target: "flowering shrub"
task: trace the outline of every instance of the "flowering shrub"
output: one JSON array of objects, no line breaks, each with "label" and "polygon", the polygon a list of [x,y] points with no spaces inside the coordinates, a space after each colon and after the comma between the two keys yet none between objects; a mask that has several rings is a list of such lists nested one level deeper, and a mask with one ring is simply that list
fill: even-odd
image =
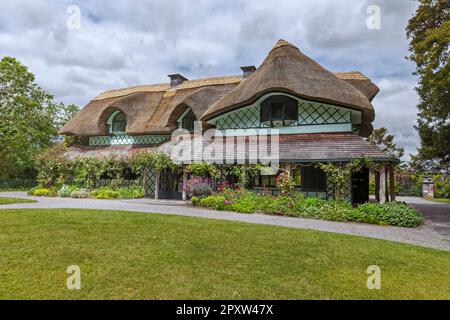
[{"label": "flowering shrub", "polygon": [[285,196],[290,194],[294,191],[295,187],[295,183],[294,181],[288,172],[283,172],[278,175],[276,179],[276,185],[279,190],[280,190],[280,194],[281,196]]},{"label": "flowering shrub", "polygon": [[38,188],[34,190],[32,195],[37,196],[51,197],[55,196],[54,191],[48,188]]},{"label": "flowering shrub", "polygon": [[211,180],[206,178],[193,177],[189,179],[188,180],[186,184],[186,191],[188,196],[191,197],[195,196],[196,197],[206,197],[212,194],[213,191],[211,186],[212,184]]}]

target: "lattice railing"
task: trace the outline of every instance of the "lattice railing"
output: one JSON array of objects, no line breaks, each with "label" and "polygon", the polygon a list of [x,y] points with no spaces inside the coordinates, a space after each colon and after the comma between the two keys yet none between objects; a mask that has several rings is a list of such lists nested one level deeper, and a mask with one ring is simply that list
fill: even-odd
[{"label": "lattice railing", "polygon": [[137,136],[129,135],[115,135],[111,136],[95,136],[89,138],[89,146],[99,146],[122,145],[159,145],[166,141],[170,139],[170,136],[166,135],[135,135]]},{"label": "lattice railing", "polygon": [[[300,101],[298,108],[298,112],[299,116],[298,120],[289,126],[317,125],[324,124],[334,124],[351,123],[351,112],[350,110],[319,103],[303,101]],[[216,127],[219,129],[236,129],[259,128],[266,128],[267,126],[260,122],[260,107],[254,105],[231,112],[217,119]]]}]

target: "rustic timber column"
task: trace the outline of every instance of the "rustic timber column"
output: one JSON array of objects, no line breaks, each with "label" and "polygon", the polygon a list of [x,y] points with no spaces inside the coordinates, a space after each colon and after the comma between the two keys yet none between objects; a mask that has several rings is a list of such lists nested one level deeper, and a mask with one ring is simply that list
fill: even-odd
[{"label": "rustic timber column", "polygon": [[186,165],[182,165],[182,200],[185,201],[187,200],[187,196],[186,191],[187,180]]},{"label": "rustic timber column", "polygon": [[385,180],[386,178],[385,186],[385,190],[386,202],[389,202],[390,200],[389,189],[388,182],[389,172],[390,170],[389,165],[386,165],[385,172]]},{"label": "rustic timber column", "polygon": [[386,168],[384,164],[380,167],[380,189],[379,191],[380,195],[379,199],[380,198],[379,202],[383,204],[384,203],[386,202]]},{"label": "rustic timber column", "polygon": [[389,176],[390,194],[390,199],[391,201],[395,201],[396,197],[395,192],[395,167],[392,163],[389,167]]},{"label": "rustic timber column", "polygon": [[379,193],[380,187],[380,173],[379,171],[375,171],[375,195],[376,201],[380,202],[380,191]]}]

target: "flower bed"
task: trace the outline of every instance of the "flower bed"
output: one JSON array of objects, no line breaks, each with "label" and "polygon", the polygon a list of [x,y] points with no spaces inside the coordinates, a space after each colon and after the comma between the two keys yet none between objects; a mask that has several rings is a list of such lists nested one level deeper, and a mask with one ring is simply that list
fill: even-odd
[{"label": "flower bed", "polygon": [[264,195],[244,190],[237,190],[225,189],[220,193],[201,198],[195,197],[191,199],[193,205],[218,210],[223,210],[244,213],[259,213],[297,217],[313,218],[336,221],[351,221],[382,225],[389,225],[405,227],[418,227],[422,222],[422,216],[417,210],[404,203],[396,202],[383,204],[373,203],[367,203],[355,208],[350,203],[344,202],[337,203],[334,201],[315,198],[306,198],[302,195],[298,193],[276,197],[268,195]]},{"label": "flower bed", "polygon": [[28,191],[28,195],[39,196],[54,197],[58,196],[60,197],[83,198],[112,199],[127,199],[144,198],[144,190],[142,186],[134,185],[119,188],[103,187],[91,190],[84,188],[71,185],[64,185],[59,188],[55,187],[49,188],[44,188],[39,186],[32,189]]}]

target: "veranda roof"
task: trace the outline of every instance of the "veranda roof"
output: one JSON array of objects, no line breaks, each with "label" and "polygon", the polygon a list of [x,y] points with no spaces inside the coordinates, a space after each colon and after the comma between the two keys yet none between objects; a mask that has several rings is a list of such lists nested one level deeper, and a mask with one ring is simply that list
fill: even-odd
[{"label": "veranda roof", "polygon": [[[125,156],[134,152],[159,150],[169,154],[173,151],[181,149],[183,143],[191,145],[190,152],[182,156],[184,163],[200,159],[209,162],[224,162],[225,157],[231,163],[239,163],[243,158],[245,163],[252,159],[256,148],[259,162],[266,162],[271,160],[273,156],[271,152],[273,151],[271,138],[264,140],[257,136],[233,137],[231,141],[226,141],[227,137],[216,137],[210,140],[204,140],[200,142],[200,148],[195,148],[193,140],[186,139],[188,135],[183,139],[170,141],[158,147],[140,147],[122,146],[100,147],[71,147],[67,153],[68,158],[87,157]],[[376,146],[368,142],[363,138],[353,133],[318,133],[314,134],[298,134],[280,135],[278,141],[278,162],[332,162],[347,161],[364,156],[370,157],[375,161],[398,162],[398,160],[385,154]],[[209,152],[216,149],[217,153]]]}]

